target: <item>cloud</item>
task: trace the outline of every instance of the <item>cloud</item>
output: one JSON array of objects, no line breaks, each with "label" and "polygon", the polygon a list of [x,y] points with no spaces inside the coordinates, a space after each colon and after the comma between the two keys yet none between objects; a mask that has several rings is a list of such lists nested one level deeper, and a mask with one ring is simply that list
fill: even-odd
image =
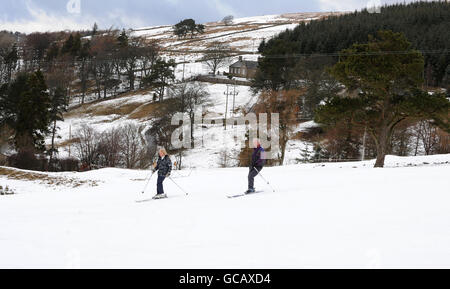
[{"label": "cloud", "polygon": [[21,17],[10,21],[5,14],[0,20],[0,25],[2,30],[15,31],[19,31],[25,33],[53,31],[74,30],[90,30],[94,23],[98,23],[101,27],[106,28],[113,26],[116,28],[129,27],[137,27],[144,26],[145,22],[139,17],[132,15],[123,10],[115,9],[108,12],[100,17],[95,17],[82,10],[78,13],[70,13],[66,11],[52,12],[48,12],[34,4],[31,0],[25,1],[25,10],[27,15],[21,15]]},{"label": "cloud", "polygon": [[123,10],[116,9],[115,10],[108,12],[107,15],[108,23],[112,23],[110,24],[116,27],[114,28],[121,28],[125,27],[128,28],[132,27],[133,28],[146,26],[146,22],[144,21],[139,17],[133,16],[129,16],[122,11]]},{"label": "cloud", "polygon": [[[76,0],[2,0],[2,10],[0,14],[0,29],[25,32],[71,30],[90,29],[95,21],[102,28],[134,28],[158,25],[170,25],[186,18],[192,18],[199,22],[207,22],[220,20],[227,15],[233,15],[237,18],[242,17],[305,11],[311,12],[318,11],[352,11],[366,7],[369,2],[380,1],[384,4],[397,2],[401,0],[314,0],[310,1],[284,0],[277,1],[269,0],[164,0],[104,0],[98,1]],[[405,0],[409,3],[413,0]]]},{"label": "cloud", "polygon": [[227,4],[220,0],[214,0],[212,1],[208,1],[208,4],[221,15],[223,16],[232,15],[238,16],[239,14],[228,4]]},{"label": "cloud", "polygon": [[[389,5],[399,3],[409,3],[417,1],[415,0],[345,0],[341,1],[331,0],[317,0],[319,4],[320,11],[350,11],[361,10],[367,8],[371,8],[375,6],[378,7],[378,6]],[[420,0],[423,1],[430,2],[434,0]]]},{"label": "cloud", "polygon": [[347,0],[343,1],[329,0],[319,0],[319,7],[321,11],[350,11],[359,10],[366,7],[369,0]]},{"label": "cloud", "polygon": [[18,31],[25,33],[29,33],[37,31],[47,31],[76,30],[89,29],[96,20],[90,17],[76,15],[64,16],[60,14],[49,13],[35,6],[32,1],[26,1],[26,10],[29,15],[28,17],[14,20],[13,21],[7,20],[6,15],[0,20],[0,24],[3,30]]},{"label": "cloud", "polygon": [[172,5],[176,5],[180,3],[180,0],[163,0],[166,2]]}]

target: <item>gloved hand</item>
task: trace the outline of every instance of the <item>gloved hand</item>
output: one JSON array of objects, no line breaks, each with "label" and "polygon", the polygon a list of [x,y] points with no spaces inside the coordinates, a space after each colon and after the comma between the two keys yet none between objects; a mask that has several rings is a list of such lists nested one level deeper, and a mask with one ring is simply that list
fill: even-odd
[{"label": "gloved hand", "polygon": [[166,176],[166,178],[169,178],[171,174],[169,172]]}]

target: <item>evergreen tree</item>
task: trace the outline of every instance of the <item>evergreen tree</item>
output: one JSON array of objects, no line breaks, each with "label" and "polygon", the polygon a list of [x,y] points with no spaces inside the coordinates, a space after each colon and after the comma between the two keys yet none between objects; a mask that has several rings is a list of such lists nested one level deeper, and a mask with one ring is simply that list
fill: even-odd
[{"label": "evergreen tree", "polygon": [[74,44],[74,36],[71,34],[67,40],[64,43],[63,48],[62,46],[61,53],[63,54],[70,53],[72,51]]},{"label": "evergreen tree", "polygon": [[448,118],[450,103],[444,95],[427,93],[420,90],[423,80],[423,73],[424,59],[420,52],[411,49],[411,45],[403,34],[390,31],[379,31],[376,37],[369,36],[369,42],[365,44],[354,44],[351,48],[343,50],[340,55],[340,60],[330,71],[335,78],[347,87],[348,93],[344,96],[334,96],[326,104],[318,109],[316,116],[316,122],[332,125],[343,119],[350,119],[353,125],[365,128],[372,137],[376,145],[377,151],[377,159],[375,167],[383,167],[385,159],[394,130],[399,124],[408,119],[433,119],[436,124],[449,129]]},{"label": "evergreen tree", "polygon": [[92,30],[92,31],[91,35],[94,36],[97,34],[98,30],[98,24],[96,23],[94,23]]},{"label": "evergreen tree", "polygon": [[74,40],[72,48],[70,52],[73,57],[74,57],[78,56],[82,48],[81,34],[79,33],[77,33],[74,38]]},{"label": "evergreen tree", "polygon": [[450,40],[447,33],[450,29],[450,3],[446,1],[435,1],[431,2],[419,1],[414,3],[389,5],[381,8],[381,13],[370,13],[365,10],[338,16],[331,16],[306,23],[302,23],[293,30],[287,30],[272,39],[261,43],[259,50],[262,55],[260,62],[260,72],[254,87],[259,89],[269,86],[273,89],[283,86],[287,87],[290,83],[289,73],[300,55],[327,54],[334,56],[336,52],[349,47],[354,43],[364,43],[368,41],[368,34],[374,34],[380,30],[390,30],[403,33],[412,44],[412,48],[424,51],[426,74],[426,84],[433,86],[441,86],[446,73],[447,68],[450,63],[450,55],[448,51]]},{"label": "evergreen tree", "polygon": [[151,86],[155,88],[160,101],[163,101],[164,96],[166,87],[173,81],[175,80],[175,76],[174,71],[176,65],[174,60],[167,61],[162,59],[158,59],[154,65],[153,69],[149,76],[144,79],[144,83]]},{"label": "evergreen tree", "polygon": [[63,54],[69,54],[73,57],[74,57],[78,56],[82,48],[81,34],[79,33],[78,33],[74,36],[72,33],[69,37],[65,42],[61,50],[62,55]]},{"label": "evergreen tree", "polygon": [[117,39],[119,43],[120,48],[124,48],[128,47],[129,43],[128,44],[129,38],[125,30],[123,30]]},{"label": "evergreen tree", "polygon": [[297,160],[303,163],[309,163],[311,159],[311,150],[309,149],[309,145],[310,144],[306,143],[304,148],[302,149],[301,150],[301,158]]},{"label": "evergreen tree", "polygon": [[54,155],[59,152],[55,146],[55,139],[57,136],[57,130],[59,129],[57,126],[57,121],[64,121],[63,113],[67,111],[67,103],[66,90],[61,87],[57,87],[51,94],[51,102],[49,119],[51,124],[51,146],[48,152],[50,159],[49,163],[51,168],[53,167],[53,163]]},{"label": "evergreen tree", "polygon": [[84,104],[84,102],[88,86],[89,70],[89,64],[88,62],[92,55],[91,54],[91,41],[88,41],[83,44],[78,58],[80,62],[79,68],[78,71],[80,82],[82,95],[81,100],[82,104]]},{"label": "evergreen tree", "polygon": [[49,62],[50,62],[56,59],[59,55],[60,49],[57,43],[55,41],[54,44],[53,42],[47,52],[46,57],[46,61]]},{"label": "evergreen tree", "polygon": [[20,152],[32,150],[44,150],[44,137],[49,131],[51,102],[45,81],[42,72],[38,71],[30,74],[21,74],[10,84],[3,85],[0,89],[0,125],[5,124],[13,130],[16,149]]},{"label": "evergreen tree", "polygon": [[191,19],[186,19],[178,23],[173,27],[174,33],[174,34],[180,38],[184,38],[189,34],[190,34],[192,39],[194,37],[196,33],[203,34],[205,29],[205,26],[201,24],[196,24],[195,20]]}]

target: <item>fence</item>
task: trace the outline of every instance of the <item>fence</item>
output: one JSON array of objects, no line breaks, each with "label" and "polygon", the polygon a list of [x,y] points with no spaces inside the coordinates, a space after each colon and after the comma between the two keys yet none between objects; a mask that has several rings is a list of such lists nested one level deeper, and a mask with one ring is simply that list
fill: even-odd
[{"label": "fence", "polygon": [[236,85],[247,86],[251,86],[251,82],[250,81],[238,80],[232,80],[225,78],[218,78],[210,76],[201,75],[194,78],[195,81],[204,82],[206,82],[218,84],[227,84]]}]

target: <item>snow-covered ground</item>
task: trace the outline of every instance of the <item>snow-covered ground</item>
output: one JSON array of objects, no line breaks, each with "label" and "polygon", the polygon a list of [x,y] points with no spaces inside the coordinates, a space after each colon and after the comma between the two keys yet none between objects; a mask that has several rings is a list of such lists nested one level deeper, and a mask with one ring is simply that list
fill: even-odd
[{"label": "snow-covered ground", "polygon": [[[339,268],[347,267],[356,268],[450,268],[450,181],[449,177],[450,155],[426,157],[388,157],[386,169],[372,169],[373,161],[354,163],[297,165],[264,169],[263,174],[277,190],[274,194],[258,177],[255,185],[265,193],[229,200],[226,195],[240,193],[245,189],[247,168],[186,170],[174,172],[174,180],[191,194],[187,198],[169,179],[164,184],[170,199],[136,204],[136,200],[149,199],[155,190],[154,178],[145,195],[140,194],[148,172],[116,169],[106,169],[84,173],[65,173],[45,174],[33,181],[7,179],[4,175],[0,176],[0,185],[7,185],[16,191],[16,195],[0,197],[0,268],[97,268],[101,267],[154,268]],[[70,181],[55,185],[57,179]]]},{"label": "snow-covered ground", "polygon": [[[197,36],[195,39],[180,39],[174,35],[172,26],[165,26],[145,27],[132,29],[132,36],[136,36],[158,41],[161,46],[179,49],[184,49],[195,48],[196,50],[204,48],[212,41],[229,41],[231,46],[240,50],[251,50],[256,51],[254,43],[256,39],[256,49],[263,38],[271,37],[289,28],[293,28],[301,22],[308,22],[314,19],[318,19],[334,13],[299,13],[297,14],[273,15],[267,15],[233,19],[233,24],[228,26],[217,22],[205,24],[205,33]],[[232,40],[240,40],[238,41],[230,41]]]}]

